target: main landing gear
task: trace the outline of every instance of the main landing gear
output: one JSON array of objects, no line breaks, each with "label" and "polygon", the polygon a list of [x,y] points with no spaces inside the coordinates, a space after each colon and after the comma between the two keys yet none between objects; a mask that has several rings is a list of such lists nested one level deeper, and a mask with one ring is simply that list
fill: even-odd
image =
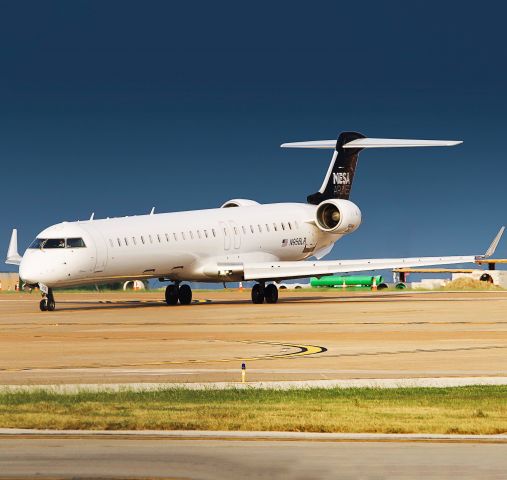
[{"label": "main landing gear", "polygon": [[277,303],[278,299],[278,289],[275,284],[270,284],[266,286],[264,283],[258,283],[253,286],[251,294],[252,302],[255,304],[261,304],[265,301],[272,304]]},{"label": "main landing gear", "polygon": [[190,286],[186,284],[180,286],[179,284],[173,284],[167,286],[165,292],[165,300],[168,305],[177,305],[179,301],[180,305],[189,305],[192,300],[192,291]]},{"label": "main landing gear", "polygon": [[43,297],[39,305],[41,311],[54,311],[56,307],[55,301],[52,289],[50,288],[49,287],[47,295],[43,293]]}]

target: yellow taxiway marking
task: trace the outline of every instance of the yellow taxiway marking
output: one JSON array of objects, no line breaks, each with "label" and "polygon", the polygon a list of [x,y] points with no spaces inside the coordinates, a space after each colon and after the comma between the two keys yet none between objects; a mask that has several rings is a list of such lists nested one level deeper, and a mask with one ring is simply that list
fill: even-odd
[{"label": "yellow taxiway marking", "polygon": [[313,345],[303,345],[279,342],[263,341],[238,341],[238,343],[280,346],[297,350],[285,353],[260,355],[249,357],[237,357],[213,359],[206,359],[200,360],[196,359],[178,360],[167,360],[152,362],[133,363],[107,364],[71,365],[44,366],[11,368],[0,368],[0,371],[18,371],[41,370],[61,370],[109,368],[133,367],[173,365],[194,364],[204,364],[224,362],[233,362],[265,360],[269,360],[281,358],[292,358],[319,354],[328,351],[325,347]]}]

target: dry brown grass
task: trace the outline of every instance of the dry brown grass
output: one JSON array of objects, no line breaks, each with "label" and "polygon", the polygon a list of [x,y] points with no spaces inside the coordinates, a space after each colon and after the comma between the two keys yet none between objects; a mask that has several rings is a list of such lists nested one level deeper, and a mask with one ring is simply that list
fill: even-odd
[{"label": "dry brown grass", "polygon": [[448,283],[443,289],[446,290],[503,290],[501,287],[485,281],[476,280],[471,278],[465,277],[460,277]]}]

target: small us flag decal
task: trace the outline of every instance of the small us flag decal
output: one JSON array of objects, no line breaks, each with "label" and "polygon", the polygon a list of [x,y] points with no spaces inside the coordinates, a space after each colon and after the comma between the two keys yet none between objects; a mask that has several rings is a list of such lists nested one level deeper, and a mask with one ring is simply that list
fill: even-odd
[{"label": "small us flag decal", "polygon": [[283,239],[282,242],[282,247],[286,247],[288,244],[288,239]]}]

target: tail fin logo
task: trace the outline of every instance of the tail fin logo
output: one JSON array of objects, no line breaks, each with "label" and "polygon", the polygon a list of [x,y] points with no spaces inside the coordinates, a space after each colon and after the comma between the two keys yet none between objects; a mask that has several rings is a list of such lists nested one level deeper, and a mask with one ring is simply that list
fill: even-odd
[{"label": "tail fin logo", "polygon": [[350,172],[333,172],[332,177],[333,175],[333,184],[336,185],[350,185],[351,181],[350,176]]}]

